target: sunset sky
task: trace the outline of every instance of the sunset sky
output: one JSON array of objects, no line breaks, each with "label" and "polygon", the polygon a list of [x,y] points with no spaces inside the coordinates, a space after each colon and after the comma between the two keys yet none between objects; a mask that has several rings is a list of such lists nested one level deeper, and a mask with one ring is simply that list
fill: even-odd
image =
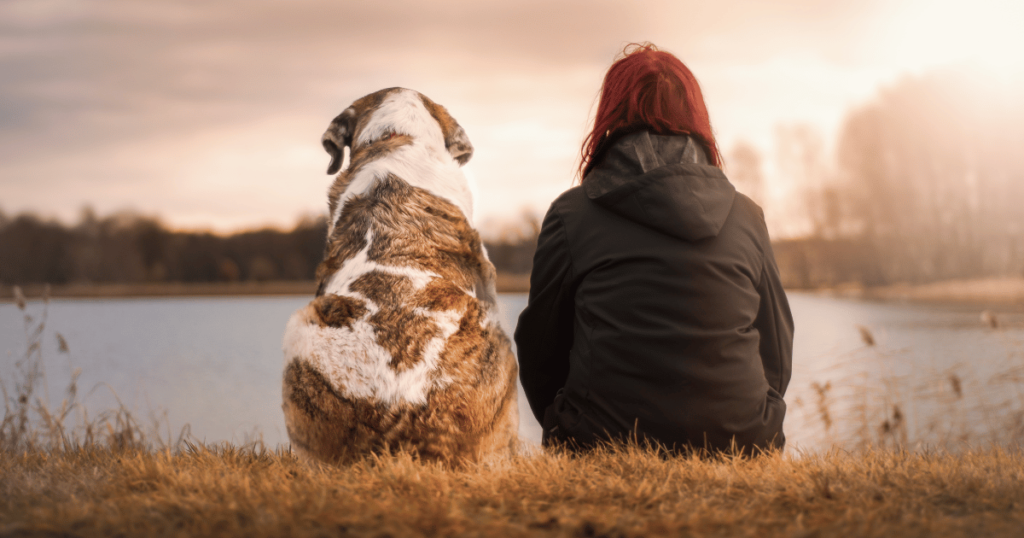
[{"label": "sunset sky", "polygon": [[329,121],[357,97],[388,86],[412,87],[446,106],[466,130],[477,150],[468,167],[477,183],[477,222],[491,229],[525,211],[543,212],[556,195],[570,186],[581,140],[605,70],[627,42],[650,41],[682,58],[700,80],[721,148],[727,153],[740,140],[753,144],[764,155],[770,196],[764,201],[774,233],[787,233],[786,197],[793,186],[774,169],[774,132],[779,125],[810,124],[831,144],[845,113],[902,77],[949,65],[978,65],[1008,84],[1019,84],[1024,74],[1024,8],[1020,2],[989,0],[950,2],[915,0],[828,2],[806,0],[650,1],[397,1],[349,2],[305,0],[150,1],[5,0],[0,6],[0,209],[9,216],[26,210],[72,223],[86,205],[103,215],[123,208],[159,217],[169,226],[226,232],[265,225],[292,226],[300,215],[325,213],[328,157],[318,142]]}]

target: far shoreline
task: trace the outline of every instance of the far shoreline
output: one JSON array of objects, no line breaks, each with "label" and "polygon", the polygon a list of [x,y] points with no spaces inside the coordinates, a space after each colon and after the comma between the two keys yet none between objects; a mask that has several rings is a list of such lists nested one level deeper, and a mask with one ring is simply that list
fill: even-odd
[{"label": "far shoreline", "polygon": [[883,302],[925,304],[946,304],[985,307],[1024,311],[1024,277],[994,277],[988,278],[946,280],[919,284],[901,283],[884,286],[865,286],[854,283],[830,287],[800,289],[796,288],[786,288],[792,292],[803,292],[844,298]]},{"label": "far shoreline", "polygon": [[[49,298],[60,299],[148,298],[163,297],[221,297],[244,296],[312,296],[316,293],[317,281],[259,281],[192,283],[170,282],[130,283],[79,283],[56,285],[50,285],[48,293],[46,284],[34,283],[20,286],[26,298],[33,300],[48,294]],[[498,293],[525,293],[529,291],[529,275],[499,274],[497,280]],[[14,300],[13,286],[6,284],[0,284],[0,302],[10,302]]]},{"label": "far shoreline", "polygon": [[[1024,311],[1024,277],[1000,277],[994,278],[951,280],[920,284],[902,284],[868,287],[853,283],[833,287],[811,288],[787,288],[787,291],[853,299],[898,303],[955,304],[1003,308]],[[56,299],[149,298],[162,297],[298,296],[312,296],[316,290],[316,281],[265,281],[194,283],[169,282],[149,283],[79,283],[49,286],[49,297]],[[529,274],[499,274],[497,280],[498,293],[529,293]],[[30,284],[20,286],[28,299],[38,299],[46,293],[46,284]],[[13,302],[13,285],[1,284],[0,289],[0,302]]]}]

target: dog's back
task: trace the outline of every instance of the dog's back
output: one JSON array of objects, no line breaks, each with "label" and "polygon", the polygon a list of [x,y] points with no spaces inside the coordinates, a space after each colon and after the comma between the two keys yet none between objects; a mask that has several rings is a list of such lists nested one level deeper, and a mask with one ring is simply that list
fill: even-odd
[{"label": "dog's back", "polygon": [[[467,215],[465,181],[458,166],[472,149],[458,126],[444,110],[413,92],[424,104],[421,110],[407,111],[382,129],[380,116],[395,117],[388,102],[415,110],[416,104],[406,92],[378,99],[374,93],[353,105],[368,101],[367,110],[349,108],[333,122],[324,139],[340,139],[352,147],[351,164],[331,189],[332,222],[325,258],[318,270],[319,288],[316,299],[291,317],[285,335],[284,411],[291,443],[300,453],[329,461],[345,460],[373,451],[406,449],[428,458],[450,461],[476,460],[513,449],[518,425],[516,366],[509,340],[498,324],[493,268]],[[437,132],[424,128],[424,114],[444,116],[436,120]],[[463,153],[450,152],[449,136],[461,136]],[[400,119],[411,117],[413,134],[405,132]],[[388,95],[409,90],[384,90]]]}]

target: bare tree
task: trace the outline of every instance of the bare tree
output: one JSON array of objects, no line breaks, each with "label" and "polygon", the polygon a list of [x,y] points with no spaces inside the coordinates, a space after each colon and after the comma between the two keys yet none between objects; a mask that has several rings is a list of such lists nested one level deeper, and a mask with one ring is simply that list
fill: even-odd
[{"label": "bare tree", "polygon": [[802,210],[808,220],[811,237],[831,239],[837,238],[851,227],[846,224],[843,203],[843,196],[837,183],[834,168],[827,155],[824,139],[818,128],[805,124],[778,125],[776,133],[777,162],[781,173],[798,185],[799,198],[790,204]]},{"label": "bare tree", "polygon": [[746,195],[763,207],[765,202],[764,189],[763,159],[756,147],[746,141],[740,140],[734,144],[725,161],[729,179],[740,192]]}]

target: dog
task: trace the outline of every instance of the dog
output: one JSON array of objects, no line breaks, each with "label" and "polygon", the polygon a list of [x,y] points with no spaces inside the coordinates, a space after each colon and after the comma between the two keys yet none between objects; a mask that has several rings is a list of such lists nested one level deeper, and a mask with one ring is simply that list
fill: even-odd
[{"label": "dog", "polygon": [[331,462],[347,462],[370,453],[412,452],[424,459],[456,463],[477,461],[514,453],[518,443],[517,365],[509,339],[500,326],[495,284],[496,274],[477,231],[471,226],[473,196],[461,166],[471,158],[474,149],[462,127],[440,106],[416,91],[389,87],[356,100],[331,122],[321,141],[331,159],[327,174],[339,172],[349,147],[349,165],[335,179],[328,193],[330,220],[324,258],[317,270],[318,289],[314,300],[291,316],[284,336],[283,412],[292,448],[302,457]]}]

